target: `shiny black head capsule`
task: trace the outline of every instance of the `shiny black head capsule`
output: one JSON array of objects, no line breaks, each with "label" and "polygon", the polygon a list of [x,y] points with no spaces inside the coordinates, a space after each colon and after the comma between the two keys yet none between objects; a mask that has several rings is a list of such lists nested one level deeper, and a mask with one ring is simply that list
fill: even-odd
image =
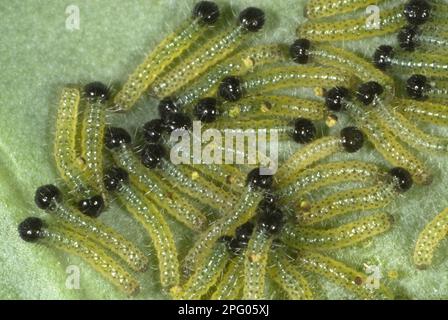
[{"label": "shiny black head capsule", "polygon": [[332,111],[337,112],[341,111],[343,109],[344,105],[344,99],[345,99],[349,97],[349,91],[347,88],[343,87],[335,87],[326,92],[325,99],[325,103],[327,108]]},{"label": "shiny black head capsule", "polygon": [[261,228],[267,232],[267,233],[272,235],[277,234],[279,233],[284,224],[284,216],[283,212],[279,209],[278,208],[274,208],[273,210],[263,212],[260,216],[258,222]]},{"label": "shiny black head capsule", "polygon": [[247,176],[247,184],[253,188],[269,189],[272,185],[273,180],[273,176],[271,175],[262,175],[259,168],[256,168],[249,172]]},{"label": "shiny black head capsule", "polygon": [[396,184],[397,190],[400,192],[404,192],[410,189],[411,188],[413,184],[413,180],[411,175],[406,169],[399,167],[395,167],[395,168],[390,169],[389,174],[395,182]]},{"label": "shiny black head capsule", "polygon": [[233,102],[237,101],[241,99],[243,95],[243,90],[241,84],[241,82],[239,78],[232,76],[228,76],[230,77],[225,77],[221,82],[218,89],[218,95],[224,100]]},{"label": "shiny black head capsule", "polygon": [[387,45],[383,45],[379,47],[378,47],[374,54],[373,58],[373,62],[376,67],[382,70],[386,69],[391,65],[391,61],[394,56],[394,51],[393,47]]},{"label": "shiny black head capsule", "polygon": [[383,87],[378,83],[374,81],[370,81],[360,85],[356,93],[356,95],[357,99],[365,105],[369,105],[373,102],[375,98],[382,94],[384,91]]},{"label": "shiny black head capsule", "polygon": [[238,19],[241,26],[242,26],[248,31],[252,32],[256,32],[260,30],[264,25],[265,21],[265,16],[264,12],[260,9],[255,7],[248,7],[241,12]]},{"label": "shiny black head capsule", "polygon": [[86,85],[85,84],[84,91],[84,96],[88,99],[102,101],[107,101],[110,97],[110,92],[107,86],[104,84],[100,82],[93,82]]},{"label": "shiny black head capsule", "polygon": [[309,51],[311,44],[309,40],[302,38],[303,39],[298,39],[293,42],[289,49],[290,55],[294,62],[298,63],[299,64],[304,64],[308,63],[309,59]]},{"label": "shiny black head capsule", "polygon": [[83,213],[88,216],[96,218],[100,215],[104,208],[104,199],[99,195],[97,195],[90,198],[81,200],[78,203],[78,209]]},{"label": "shiny black head capsule", "polygon": [[114,149],[119,147],[124,144],[130,144],[131,142],[131,137],[127,131],[125,129],[117,127],[108,127],[105,131],[105,144],[108,149]]},{"label": "shiny black head capsule", "polygon": [[36,190],[34,199],[36,204],[38,208],[45,210],[53,210],[57,202],[61,202],[62,196],[60,190],[54,185],[50,184],[49,185],[45,185],[41,186]]},{"label": "shiny black head capsule", "polygon": [[159,103],[158,108],[159,114],[162,119],[165,119],[172,114],[178,113],[180,111],[178,106],[177,106],[172,98],[168,97],[167,98],[163,98]]},{"label": "shiny black head capsule", "polygon": [[153,169],[159,164],[165,153],[165,151],[162,145],[158,144],[147,144],[143,149],[140,156],[141,156],[141,161],[144,166],[150,169]]},{"label": "shiny black head capsule", "polygon": [[423,0],[411,0],[406,4],[404,8],[403,13],[409,23],[413,25],[420,25],[425,23],[430,18],[431,10],[431,6],[427,1]]},{"label": "shiny black head capsule", "polygon": [[346,152],[353,153],[361,149],[364,143],[364,136],[362,132],[362,131],[355,127],[347,127],[342,129],[340,134],[341,136],[341,141],[342,145],[346,151]]},{"label": "shiny black head capsule", "polygon": [[103,181],[105,186],[106,190],[111,191],[115,191],[119,189],[123,184],[127,184],[129,179],[128,174],[125,170],[122,169],[117,167],[113,167],[106,171]]},{"label": "shiny black head capsule", "polygon": [[194,6],[192,14],[193,18],[199,19],[200,24],[214,25],[218,19],[220,15],[220,11],[219,8],[215,2],[209,1],[200,1]]},{"label": "shiny black head capsule", "polygon": [[194,111],[197,118],[201,121],[208,123],[210,123],[216,120],[216,119],[219,114],[217,107],[217,100],[214,98],[209,97],[199,100],[195,107]]},{"label": "shiny black head capsule", "polygon": [[294,141],[301,144],[305,144],[310,142],[314,140],[315,139],[317,130],[313,123],[308,119],[303,118],[299,118],[295,120],[294,124],[294,128],[292,133],[292,137]]},{"label": "shiny black head capsule", "polygon": [[29,242],[33,242],[39,239],[41,234],[42,229],[44,225],[43,221],[39,218],[35,217],[28,217],[19,224],[18,228],[19,236],[20,236],[22,240]]},{"label": "shiny black head capsule", "polygon": [[155,143],[159,141],[162,136],[164,129],[163,121],[160,119],[153,119],[144,124],[144,125],[142,129],[144,138],[147,142],[151,143]]},{"label": "shiny black head capsule", "polygon": [[186,114],[184,113],[175,113],[168,115],[166,119],[163,122],[163,127],[166,132],[170,133],[176,130],[188,130],[193,127],[192,126],[192,121],[190,117]]},{"label": "shiny black head capsule", "polygon": [[411,98],[420,100],[426,98],[426,93],[429,88],[430,88],[426,77],[422,75],[416,74],[417,75],[412,75],[407,81],[406,86],[406,90],[408,94]]},{"label": "shiny black head capsule", "polygon": [[410,25],[412,26],[406,26],[402,28],[398,34],[397,38],[400,46],[403,49],[409,51],[414,51],[417,45],[417,41],[416,37],[418,33],[418,28],[415,26]]}]

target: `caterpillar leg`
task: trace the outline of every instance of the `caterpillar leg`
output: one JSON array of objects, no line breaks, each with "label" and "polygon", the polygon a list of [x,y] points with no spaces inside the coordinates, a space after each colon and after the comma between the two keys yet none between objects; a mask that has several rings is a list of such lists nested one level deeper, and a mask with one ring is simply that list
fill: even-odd
[{"label": "caterpillar leg", "polygon": [[265,276],[269,252],[272,244],[273,238],[262,230],[256,229],[249,242],[245,252],[244,267],[244,276],[243,299],[250,300],[257,300],[265,298]]},{"label": "caterpillar leg", "polygon": [[172,296],[176,299],[193,300],[197,300],[207,293],[212,286],[216,283],[224,270],[227,264],[229,256],[228,250],[226,244],[223,242],[219,242],[214,245],[209,254],[203,262],[195,268],[195,272],[191,275],[185,284],[181,287],[173,288],[171,291]]},{"label": "caterpillar leg", "polygon": [[81,258],[115,286],[123,292],[129,295],[134,295],[138,292],[140,287],[138,281],[125,270],[102,249],[93,242],[87,239],[87,235],[81,231],[76,232],[54,225],[46,226],[42,220],[34,217],[30,217],[21,222],[18,228],[19,234],[23,240],[30,242],[38,242],[58,249]]},{"label": "caterpillar leg", "polygon": [[290,299],[295,300],[313,300],[313,294],[308,282],[298,269],[286,255],[282,253],[274,253],[275,259],[272,259],[271,267],[268,268],[268,273],[269,277],[277,283],[287,294]]},{"label": "caterpillar leg", "polygon": [[358,297],[362,299],[393,299],[393,296],[385,286],[380,284],[379,289],[369,289],[366,285],[367,277],[366,275],[355,270],[340,262],[326,256],[310,251],[300,251],[297,258],[297,262],[303,269],[324,277],[331,281],[352,292]]},{"label": "caterpillar leg", "polygon": [[126,111],[132,108],[137,101],[145,92],[148,88],[166,68],[170,64],[190,47],[198,39],[209,29],[209,26],[215,24],[220,15],[218,6],[212,2],[200,1],[194,8],[191,18],[185,22],[174,32],[162,41],[145,59],[130,76],[121,89],[114,98],[115,107],[119,110]]},{"label": "caterpillar leg", "polygon": [[431,221],[427,224],[419,235],[415,248],[413,258],[415,264],[418,268],[423,269],[431,265],[434,253],[434,252],[439,244],[443,239],[448,237],[448,208],[440,213]]},{"label": "caterpillar leg", "polygon": [[172,233],[167,223],[156,207],[150,202],[145,199],[144,195],[139,192],[127,184],[128,180],[128,173],[122,169],[116,168],[112,168],[107,171],[104,179],[107,190],[112,191],[116,191],[119,200],[125,206],[127,210],[135,219],[141,223],[148,233],[150,237],[156,252],[159,264],[160,278],[162,286],[166,288],[170,288],[178,285],[180,280],[179,267],[177,252]]},{"label": "caterpillar leg", "polygon": [[289,246],[300,249],[332,250],[355,245],[365,240],[388,231],[391,227],[393,223],[393,217],[386,213],[377,213],[334,228],[326,229],[319,229],[307,227],[299,227],[293,224],[286,224],[283,232],[280,239]]}]

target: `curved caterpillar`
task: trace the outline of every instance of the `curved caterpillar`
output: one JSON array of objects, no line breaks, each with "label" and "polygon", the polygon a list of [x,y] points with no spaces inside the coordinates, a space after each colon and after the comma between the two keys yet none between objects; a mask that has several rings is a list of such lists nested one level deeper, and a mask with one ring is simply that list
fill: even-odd
[{"label": "curved caterpillar", "polygon": [[177,30],[160,42],[130,76],[122,88],[117,94],[114,99],[115,109],[126,111],[132,108],[137,101],[152,84],[157,78],[174,60],[191,47],[193,43],[205,33],[210,25],[214,25],[218,19],[220,14],[218,6],[214,3],[209,1],[201,1],[196,4],[192,13],[192,17],[181,25]]},{"label": "curved caterpillar", "polygon": [[[242,11],[238,18],[238,26],[223,31],[208,40],[204,45],[185,57],[181,63],[165,74],[155,80],[151,87],[151,91],[156,97],[161,98],[170,96],[186,84],[200,75],[206,70],[220,61],[236,50],[241,43],[248,37],[250,33],[259,31],[264,26],[264,12],[258,8],[250,7]],[[256,23],[251,22],[256,19]]]}]

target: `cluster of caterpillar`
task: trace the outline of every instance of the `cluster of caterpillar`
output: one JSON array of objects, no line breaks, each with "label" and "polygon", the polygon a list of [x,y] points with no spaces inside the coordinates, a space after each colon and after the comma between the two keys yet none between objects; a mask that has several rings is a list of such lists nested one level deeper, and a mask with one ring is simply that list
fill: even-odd
[{"label": "cluster of caterpillar", "polygon": [[[138,294],[140,285],[133,273],[147,270],[149,255],[96,219],[116,199],[134,219],[144,227],[155,249],[161,286],[174,299],[267,299],[268,282],[275,282],[290,299],[319,298],[309,272],[324,277],[363,299],[392,299],[395,294],[383,284],[376,288],[368,287],[366,274],[328,256],[326,252],[355,245],[387,231],[393,226],[394,218],[386,212],[374,212],[331,227],[322,224],[356,212],[382,209],[415,184],[431,184],[432,173],[412,150],[447,152],[445,139],[425,133],[410,121],[414,117],[432,124],[447,124],[448,113],[443,104],[447,96],[444,87],[448,63],[443,55],[431,52],[395,53],[391,47],[382,46],[375,52],[373,63],[354,53],[324,42],[354,40],[396,32],[408,22],[412,26],[402,30],[406,35],[408,48],[439,43],[419,31],[428,23],[436,24],[448,10],[438,3],[435,10],[424,0],[412,0],[386,11],[383,28],[373,31],[363,28],[364,18],[327,24],[317,19],[363,8],[373,2],[357,0],[331,3],[315,0],[308,3],[307,15],[310,20],[298,28],[299,38],[291,44],[266,44],[244,47],[248,39],[263,28],[266,14],[259,8],[249,7],[239,13],[236,25],[223,26],[219,7],[214,2],[202,1],[195,5],[191,17],[153,49],[114,95],[104,84],[93,82],[81,88],[64,88],[58,107],[54,151],[55,165],[73,197],[63,201],[60,189],[52,184],[39,187],[34,195],[37,206],[54,216],[49,223],[32,216],[19,224],[19,235],[26,241],[43,243],[82,257],[112,283],[128,295]],[[206,123],[206,127],[218,130],[255,129],[278,129],[282,138],[302,146],[282,161],[275,175],[262,174],[257,163],[248,167],[228,165],[174,164],[167,158],[171,145],[167,136],[179,130],[191,135],[193,118]],[[160,118],[148,121],[138,132],[144,142],[134,144],[129,133],[123,128],[106,126],[106,114],[130,110],[145,93],[157,98]],[[446,231],[439,223],[446,223],[446,214],[428,226],[417,245],[419,265],[430,259],[433,249]],[[356,154],[364,145],[367,139],[384,158],[391,168],[352,159],[344,162],[324,161],[331,156],[340,153]],[[175,219],[196,235],[185,257],[181,260],[168,219]],[[336,119],[334,112],[345,112],[356,124],[342,129],[338,135],[319,135],[315,123]],[[425,74],[412,76],[407,83],[407,92],[415,101],[399,95],[399,81],[383,70],[401,68]],[[314,88],[317,97],[307,99],[277,93],[279,89]],[[313,200],[308,196],[329,187],[355,182],[357,186]],[[431,239],[435,227],[438,237]]]}]

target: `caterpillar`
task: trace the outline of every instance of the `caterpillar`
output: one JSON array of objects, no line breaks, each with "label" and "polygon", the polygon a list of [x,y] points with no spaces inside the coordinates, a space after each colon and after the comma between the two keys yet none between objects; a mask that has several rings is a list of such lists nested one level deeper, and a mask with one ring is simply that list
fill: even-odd
[{"label": "caterpillar", "polygon": [[402,52],[396,52],[392,46],[384,45],[380,45],[376,50],[373,56],[374,65],[381,70],[392,68],[407,72],[418,73],[426,76],[443,77],[448,77],[448,58],[444,55],[432,53],[412,52],[400,53]]},{"label": "caterpillar", "polygon": [[380,183],[372,187],[362,188],[337,192],[318,202],[312,205],[310,209],[299,212],[297,216],[301,224],[307,225],[317,223],[345,213],[362,210],[370,210],[384,207],[394,200],[399,193],[407,191],[412,185],[413,181],[409,172],[402,168],[393,168],[389,173],[389,180],[385,183]]},{"label": "caterpillar", "polygon": [[195,230],[201,230],[207,221],[207,218],[198,209],[193,206],[185,199],[177,194],[170,191],[171,187],[165,183],[162,179],[151,171],[146,169],[136,155],[130,149],[131,138],[127,131],[121,128],[113,127],[109,127],[106,131],[105,144],[108,149],[111,150],[114,161],[120,167],[128,172],[131,184],[136,186],[145,196],[148,200],[152,202],[164,211],[189,228]]},{"label": "caterpillar", "polygon": [[188,172],[180,166],[173,165],[171,162],[161,157],[155,166],[149,159],[154,159],[154,150],[159,145],[149,144],[143,150],[141,154],[142,163],[145,165],[149,164],[148,169],[154,169],[161,179],[165,179],[172,185],[174,189],[186,194],[197,201],[203,203],[216,210],[219,211],[230,209],[236,199],[232,195],[225,191],[223,191],[211,184],[207,183],[206,180],[199,176],[192,180],[188,175]]},{"label": "caterpillar", "polygon": [[355,11],[359,9],[364,9],[371,5],[377,5],[382,4],[386,0],[347,0],[343,1],[335,0],[330,1],[316,0],[309,0],[306,6],[305,11],[305,16],[311,19],[318,19],[347,13]]},{"label": "caterpillar", "polygon": [[262,230],[257,228],[250,239],[245,253],[244,266],[244,276],[243,295],[243,299],[250,300],[257,300],[262,299],[265,295],[265,279],[266,267],[268,260],[268,256],[272,243],[273,239]]},{"label": "caterpillar", "polygon": [[105,172],[104,183],[105,187],[108,191],[116,193],[119,200],[125,206],[127,210],[146,230],[151,239],[156,252],[159,264],[160,280],[163,287],[168,288],[176,287],[179,283],[180,279],[178,258],[177,249],[175,245],[172,233],[167,223],[157,208],[150,202],[138,191],[128,184],[128,173],[124,170],[117,167],[112,167]]},{"label": "caterpillar", "polygon": [[307,280],[298,269],[295,265],[291,263],[291,259],[287,258],[285,254],[274,252],[271,257],[270,268],[268,268],[268,273],[269,277],[281,287],[287,294],[290,299],[295,300],[312,300],[314,297],[313,293]]},{"label": "caterpillar", "polygon": [[422,100],[429,99],[432,101],[448,101],[448,81],[439,79],[433,79],[429,80],[426,76],[419,74],[415,74],[408,78],[406,82],[406,91],[409,97],[413,99]]},{"label": "caterpillar", "polygon": [[54,145],[54,157],[57,169],[64,182],[73,190],[78,201],[77,206],[79,210],[88,215],[95,217],[100,214],[104,207],[104,201],[102,197],[94,192],[93,188],[83,179],[79,159],[76,153],[77,129],[78,115],[81,98],[81,93],[79,89],[75,88],[64,88],[61,93],[56,122]]},{"label": "caterpillar", "polygon": [[445,209],[440,213],[432,220],[426,225],[419,235],[415,247],[413,257],[414,264],[419,268],[422,269],[429,267],[431,265],[434,253],[437,247],[442,240],[447,237],[448,233],[448,209]]},{"label": "caterpillar", "polygon": [[445,105],[438,103],[434,103],[427,101],[418,101],[406,99],[395,99],[391,102],[392,104],[392,108],[396,109],[400,112],[405,116],[411,120],[416,120],[424,122],[431,124],[443,126],[448,125],[448,110]]},{"label": "caterpillar", "polygon": [[288,184],[282,182],[284,180],[275,180],[277,189],[276,190],[276,195],[280,198],[279,200],[283,203],[289,202],[293,197],[295,198],[327,186],[347,182],[365,182],[369,181],[376,182],[381,176],[382,171],[377,165],[354,160],[350,161],[325,163],[315,165],[297,174],[292,182]]},{"label": "caterpillar", "polygon": [[36,205],[58,219],[65,227],[74,231],[80,231],[84,232],[88,239],[95,243],[99,244],[118,256],[136,271],[144,272],[148,266],[148,260],[144,253],[139,250],[134,244],[127,240],[117,232],[96,220],[81,214],[76,210],[67,205],[62,202],[62,196],[60,191],[55,185],[45,185],[38,188],[35,193],[35,201]]},{"label": "caterpillar", "polygon": [[222,79],[218,89],[218,93],[219,97],[226,101],[234,102],[239,100],[244,96],[257,94],[280,89],[300,87],[314,88],[331,87],[344,84],[352,84],[354,80],[352,76],[338,69],[332,68],[326,68],[311,66],[283,66],[260,70],[259,72],[248,75],[242,79],[234,76],[229,76]]},{"label": "caterpillar", "polygon": [[273,44],[271,45],[261,45],[244,49],[240,52],[218,64],[209,70],[203,75],[198,78],[195,82],[174,96],[177,96],[176,105],[185,105],[192,104],[204,97],[211,97],[215,95],[220,81],[223,77],[230,75],[241,76],[251,71],[256,68],[269,64],[273,64],[286,61],[288,56],[286,46],[282,44]]},{"label": "caterpillar", "polygon": [[297,257],[294,262],[294,263],[298,264],[305,270],[322,276],[354,293],[363,299],[375,299],[382,298],[391,299],[394,297],[385,286],[381,284],[379,289],[368,289],[365,285],[367,276],[355,270],[340,262],[316,252],[303,250],[298,252]]},{"label": "caterpillar", "polygon": [[174,60],[185,52],[189,48],[212,26],[216,23],[220,15],[219,7],[214,2],[208,1],[200,1],[195,6],[192,13],[192,17],[185,22],[174,32],[167,37],[160,43],[152,51],[130,76],[124,84],[119,92],[115,95],[114,100],[115,109],[125,111],[131,109],[139,99],[162,73]]},{"label": "caterpillar", "polygon": [[211,297],[212,300],[235,300],[239,298],[241,293],[243,289],[243,283],[242,279],[244,275],[242,271],[244,262],[244,255],[238,255],[230,260],[227,265],[224,273],[217,283],[216,288]]},{"label": "caterpillar", "polygon": [[389,230],[392,226],[393,222],[393,218],[390,214],[384,213],[377,213],[358,219],[354,221],[334,228],[326,229],[321,229],[296,225],[290,222],[284,226],[284,231],[281,236],[281,240],[289,246],[301,250],[301,249],[332,250],[355,245],[365,240],[383,233]]},{"label": "caterpillar", "polygon": [[307,39],[302,38],[294,41],[290,47],[290,55],[294,62],[301,64],[313,63],[321,65],[328,66],[340,69],[350,74],[356,75],[362,82],[372,81],[372,79],[384,86],[387,91],[393,92],[395,88],[394,80],[388,75],[382,71],[374,67],[371,62],[350,51],[324,43],[311,42]]},{"label": "caterpillar", "polygon": [[418,150],[426,152],[430,151],[435,152],[444,152],[448,151],[448,139],[445,139],[428,134],[421,130],[404,116],[395,110],[389,110],[389,109],[381,98],[377,98],[375,106],[372,111],[372,118],[378,125],[381,129],[390,131],[410,146]]},{"label": "caterpillar", "polygon": [[305,38],[309,40],[318,42],[331,41],[338,41],[359,40],[371,37],[386,35],[397,31],[406,25],[406,21],[403,14],[403,7],[400,5],[391,8],[381,10],[381,19],[376,27],[371,26],[366,23],[366,17],[362,16],[341,21],[329,22],[324,22],[311,20],[299,25],[296,31],[296,35],[300,38]]},{"label": "caterpillar", "polygon": [[[349,91],[345,88],[338,87],[330,89],[326,94],[326,104],[328,109],[332,111],[340,111],[344,109],[356,123],[369,141],[373,144],[375,148],[382,156],[385,159],[394,166],[404,168],[410,172],[415,183],[420,184],[427,185],[432,182],[432,175],[430,171],[420,159],[415,156],[399,142],[395,135],[388,130],[380,129],[377,122],[372,116],[372,114],[366,112],[359,106],[357,102],[349,101],[348,98]],[[380,87],[376,85],[370,86],[364,87],[365,92],[358,92],[358,98],[363,103],[368,105],[373,102],[378,92],[381,93]]]},{"label": "caterpillar", "polygon": [[208,40],[203,46],[196,50],[190,55],[184,58],[182,62],[171,70],[157,78],[151,86],[151,91],[156,97],[161,98],[170,96],[183,86],[196,78],[206,70],[225,58],[237,49],[242,42],[247,38],[250,33],[258,32],[263,27],[265,20],[265,15],[262,10],[254,7],[248,7],[239,14],[237,27],[231,27],[230,30],[225,30]]},{"label": "caterpillar", "polygon": [[[447,13],[446,6],[438,5],[433,8],[434,4],[423,0],[411,0],[403,4],[401,2],[390,8],[381,8],[379,21],[369,24],[366,20],[366,15],[340,21],[330,22],[324,22],[312,20],[303,24],[298,27],[296,32],[297,36],[306,38],[310,40],[323,42],[326,41],[336,41],[359,40],[372,37],[386,35],[396,32],[408,24],[415,25],[422,25],[428,22],[433,23],[442,23],[446,17]],[[353,1],[348,2],[342,2],[341,8],[348,4],[347,9],[354,5]],[[337,11],[328,10],[332,13]],[[332,7],[330,2],[328,8]],[[341,13],[346,10],[342,8]]]},{"label": "caterpillar", "polygon": [[96,191],[106,200],[106,191],[102,182],[103,176],[103,145],[106,122],[106,103],[109,99],[110,93],[107,87],[103,84],[99,82],[94,82],[84,86],[84,95],[86,100],[81,129],[81,157],[83,161],[83,173],[84,178],[92,187]]},{"label": "caterpillar", "polygon": [[401,48],[407,51],[413,51],[417,48],[423,48],[430,51],[436,50],[437,51],[442,51],[447,49],[448,45],[448,39],[446,39],[446,35],[440,34],[437,27],[433,28],[421,28],[418,26],[412,25],[408,25],[401,29],[397,36],[398,43]]},{"label": "caterpillar", "polygon": [[[312,139],[302,140],[298,142],[308,142],[310,143],[297,151],[286,160],[279,168],[276,173],[275,180],[279,186],[291,184],[294,180],[296,175],[314,163],[331,155],[336,153],[345,151],[350,153],[358,151],[363,145],[364,141],[364,137],[361,131],[354,127],[347,127],[340,131],[342,132],[340,137],[329,136],[320,138],[310,142]],[[299,132],[305,132],[302,128]]]},{"label": "caterpillar", "polygon": [[205,256],[209,253],[214,244],[220,237],[234,233],[235,229],[255,216],[258,204],[263,199],[263,190],[270,186],[272,182],[272,176],[260,175],[259,168],[252,170],[248,175],[247,179],[248,183],[246,189],[241,195],[239,200],[232,211],[217,220],[204,232],[200,234],[185,258],[184,262],[187,274],[191,268],[193,271],[197,265],[203,261]]}]

